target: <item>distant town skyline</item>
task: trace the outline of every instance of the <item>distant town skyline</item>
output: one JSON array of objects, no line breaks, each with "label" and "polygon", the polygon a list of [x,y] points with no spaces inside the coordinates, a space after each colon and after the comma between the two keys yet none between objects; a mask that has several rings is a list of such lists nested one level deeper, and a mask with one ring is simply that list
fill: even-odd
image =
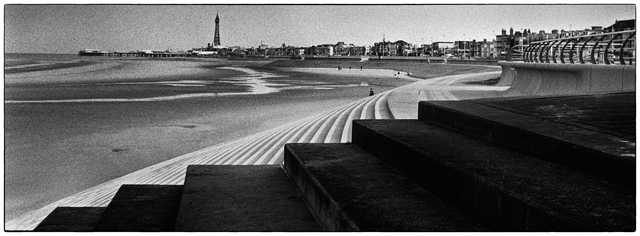
[{"label": "distant town skyline", "polygon": [[434,41],[479,40],[491,40],[504,29],[518,31],[530,28],[532,32],[558,30],[579,30],[596,26],[610,27],[617,20],[635,19],[635,4],[601,5],[440,5],[406,4],[402,5],[4,5],[4,53],[73,53],[86,48],[96,48],[113,51],[148,50],[187,50],[213,44],[216,12],[220,18],[220,44],[226,46],[256,47],[262,43],[272,46],[279,46],[283,44],[303,47],[322,44],[333,44],[339,42],[364,46],[382,41],[383,36],[389,41],[403,40],[412,43],[430,43]]}]

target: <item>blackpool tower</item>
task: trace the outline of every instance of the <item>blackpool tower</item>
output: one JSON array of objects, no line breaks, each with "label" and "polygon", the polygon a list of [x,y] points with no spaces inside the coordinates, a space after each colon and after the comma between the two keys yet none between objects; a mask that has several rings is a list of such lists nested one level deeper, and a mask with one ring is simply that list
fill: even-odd
[{"label": "blackpool tower", "polygon": [[214,46],[218,46],[220,45],[219,30],[219,19],[218,14],[216,14],[215,23],[215,29],[214,42]]}]

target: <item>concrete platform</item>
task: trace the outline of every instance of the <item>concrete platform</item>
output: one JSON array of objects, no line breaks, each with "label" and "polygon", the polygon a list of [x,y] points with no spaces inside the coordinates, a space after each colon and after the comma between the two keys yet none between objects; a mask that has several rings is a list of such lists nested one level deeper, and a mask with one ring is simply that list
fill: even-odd
[{"label": "concrete platform", "polygon": [[93,228],[100,218],[106,207],[58,207],[45,218],[34,230],[36,232],[91,232]]},{"label": "concrete platform", "polygon": [[373,156],[350,144],[286,144],[285,149],[285,161],[284,166],[290,177],[297,185],[319,222],[328,231],[358,231],[381,232],[397,231],[406,232],[426,232],[430,231],[441,232],[449,231],[464,232],[474,232],[487,230],[471,220],[466,218],[435,196]]},{"label": "concrete platform", "polygon": [[584,129],[590,129],[599,132],[621,137],[630,140],[635,140],[636,128],[635,122],[636,108],[636,92],[628,93],[600,94],[577,96],[570,96],[521,98],[517,99],[512,98],[508,99],[483,99],[476,101],[495,108],[536,117],[546,120],[551,120],[559,123],[563,123],[580,127]]},{"label": "concrete platform", "polygon": [[177,185],[123,185],[120,188],[94,227],[93,231],[100,232],[164,232],[173,231],[173,227],[177,214],[180,197],[182,193],[183,186]]},{"label": "concrete platform", "polygon": [[445,127],[515,149],[534,154],[538,157],[547,161],[590,173],[635,188],[635,142],[635,93],[612,94],[577,96],[482,99],[452,102],[444,101],[419,102],[419,120]]},{"label": "concrete platform", "polygon": [[597,232],[620,231],[635,231],[635,190],[606,182],[601,178],[547,162],[515,150],[499,146],[490,142],[447,129],[434,126],[418,120],[396,120],[392,121],[360,120],[353,123],[353,143],[392,166],[453,206],[469,215],[493,231],[590,231]]},{"label": "concrete platform", "polygon": [[240,166],[230,165],[216,166],[192,165],[187,167],[184,189],[174,231],[185,232],[316,232],[322,230],[316,222],[312,215],[300,196],[279,165],[258,165]]}]

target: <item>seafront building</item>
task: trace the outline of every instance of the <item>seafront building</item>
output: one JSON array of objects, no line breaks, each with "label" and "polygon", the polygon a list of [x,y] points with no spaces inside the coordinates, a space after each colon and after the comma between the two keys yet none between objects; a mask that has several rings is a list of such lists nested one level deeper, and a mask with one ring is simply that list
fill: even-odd
[{"label": "seafront building", "polygon": [[[187,56],[203,56],[226,57],[236,56],[243,57],[289,57],[293,58],[314,57],[360,57],[364,56],[391,57],[452,57],[449,59],[473,59],[477,58],[496,59],[505,59],[509,52],[513,51],[518,55],[523,54],[521,49],[534,42],[562,38],[622,31],[635,29],[635,19],[617,21],[609,27],[595,26],[581,30],[552,29],[550,33],[543,30],[534,33],[529,29],[514,30],[512,26],[508,32],[503,28],[500,34],[495,35],[495,39],[486,40],[469,39],[450,41],[438,41],[427,44],[413,44],[404,40],[388,41],[383,33],[382,41],[369,45],[357,45],[340,41],[334,44],[330,43],[303,47],[288,45],[284,43],[280,46],[273,47],[261,42],[257,47],[246,48],[237,46],[227,47],[221,45],[220,34],[220,17],[216,12],[213,43],[207,43],[207,47],[194,48],[185,52],[175,52],[170,48],[164,51],[148,50],[124,52],[105,52],[99,55],[117,56],[164,57]],[[89,55],[83,50],[78,55]],[[636,42],[631,42],[634,46]]]}]

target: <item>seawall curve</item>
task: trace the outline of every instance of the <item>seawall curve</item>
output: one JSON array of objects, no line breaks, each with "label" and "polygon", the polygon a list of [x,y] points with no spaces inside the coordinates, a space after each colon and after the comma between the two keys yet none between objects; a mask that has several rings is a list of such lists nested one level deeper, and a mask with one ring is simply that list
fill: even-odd
[{"label": "seawall curve", "polygon": [[498,63],[502,68],[501,80],[497,85],[510,85],[511,87],[507,90],[503,96],[535,96],[558,95],[572,95],[606,93],[623,92],[634,92],[636,80],[635,66],[627,65],[580,64],[554,64],[538,63],[508,62],[504,61]]}]

